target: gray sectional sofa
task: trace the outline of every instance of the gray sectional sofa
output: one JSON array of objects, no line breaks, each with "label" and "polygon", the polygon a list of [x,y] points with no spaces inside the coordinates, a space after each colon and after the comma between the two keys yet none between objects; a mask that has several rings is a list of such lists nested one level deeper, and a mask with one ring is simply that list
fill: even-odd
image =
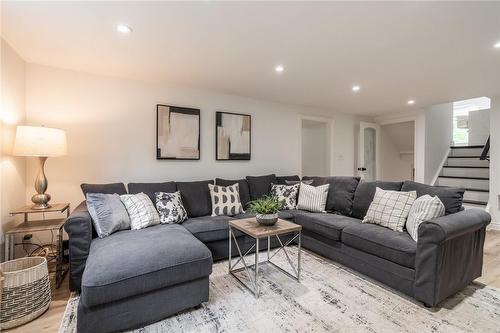
[{"label": "gray sectional sofa", "polygon": [[[313,185],[330,184],[327,205],[328,213],[314,213],[297,210],[280,211],[280,217],[303,225],[303,247],[354,269],[422,302],[427,306],[434,306],[466,286],[481,275],[485,230],[490,220],[489,214],[479,209],[462,210],[463,189],[430,186],[411,182],[364,182],[355,177],[303,177],[313,181]],[[207,184],[214,181],[194,182],[128,183],[128,193],[145,193],[153,199],[155,191],[171,192],[180,191],[189,219],[179,225],[159,225],[145,229],[121,231],[101,239],[97,238],[85,202],[81,203],[66,221],[65,228],[69,236],[70,264],[70,290],[79,291],[81,296],[78,311],[78,332],[109,332],[141,327],[208,300],[209,287],[208,281],[213,261],[228,258],[228,220],[250,216],[246,214],[233,217],[211,217],[211,203]],[[437,195],[445,205],[446,215],[420,225],[418,244],[405,232],[396,232],[378,225],[360,223],[373,199],[376,187],[389,190],[405,191],[416,190],[418,196],[425,194]],[[250,201],[268,193],[272,183],[284,184],[286,180],[300,180],[298,176],[282,177],[268,175],[236,180],[215,179],[215,183],[221,185],[240,184],[240,196],[244,206]],[[115,193],[122,194],[127,192],[123,183],[99,185],[82,184],[83,192]],[[243,251],[251,247],[252,241],[242,234],[236,238]],[[262,242],[260,250],[267,249],[267,242]],[[271,248],[279,245],[271,242]]]}]

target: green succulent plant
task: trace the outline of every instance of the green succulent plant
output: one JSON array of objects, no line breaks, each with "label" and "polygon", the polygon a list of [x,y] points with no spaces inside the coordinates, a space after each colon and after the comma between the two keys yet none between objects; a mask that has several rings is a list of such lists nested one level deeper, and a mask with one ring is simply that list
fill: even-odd
[{"label": "green succulent plant", "polygon": [[281,209],[284,204],[284,200],[280,201],[277,197],[273,196],[264,196],[264,197],[251,201],[249,205],[248,211],[255,214],[275,214]]}]

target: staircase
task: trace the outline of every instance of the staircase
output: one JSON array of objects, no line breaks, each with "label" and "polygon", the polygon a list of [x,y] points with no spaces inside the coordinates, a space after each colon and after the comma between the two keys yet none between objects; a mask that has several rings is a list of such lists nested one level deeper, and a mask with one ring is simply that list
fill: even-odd
[{"label": "staircase", "polygon": [[447,186],[462,187],[466,189],[463,202],[465,208],[481,208],[485,209],[488,203],[489,197],[489,138],[486,145],[462,146],[451,146],[449,155],[442,169],[436,185]]}]

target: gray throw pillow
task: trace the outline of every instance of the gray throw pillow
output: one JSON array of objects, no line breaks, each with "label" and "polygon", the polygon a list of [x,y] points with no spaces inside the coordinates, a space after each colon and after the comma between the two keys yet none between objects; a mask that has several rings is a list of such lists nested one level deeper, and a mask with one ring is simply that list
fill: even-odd
[{"label": "gray throw pillow", "polygon": [[120,196],[117,194],[87,193],[86,197],[88,210],[99,238],[103,238],[119,230],[130,229],[130,218],[124,205],[120,199]]}]

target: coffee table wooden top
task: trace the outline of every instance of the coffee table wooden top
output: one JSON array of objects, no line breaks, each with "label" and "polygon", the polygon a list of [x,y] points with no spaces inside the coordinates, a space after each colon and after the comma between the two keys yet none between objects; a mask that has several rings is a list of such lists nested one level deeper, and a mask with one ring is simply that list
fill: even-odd
[{"label": "coffee table wooden top", "polygon": [[282,219],[278,219],[277,223],[272,226],[264,226],[259,224],[256,220],[256,218],[244,218],[246,219],[241,219],[229,221],[229,225],[234,228],[254,238],[263,238],[269,236],[279,235],[294,232],[301,231],[303,226]]}]

